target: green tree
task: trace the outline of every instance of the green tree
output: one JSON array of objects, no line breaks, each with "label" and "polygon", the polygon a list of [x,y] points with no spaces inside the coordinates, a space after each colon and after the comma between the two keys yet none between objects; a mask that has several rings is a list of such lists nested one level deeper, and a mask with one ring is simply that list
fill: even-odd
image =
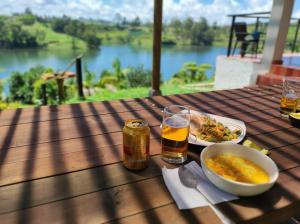
[{"label": "green tree", "polygon": [[26,8],[24,13],[19,16],[18,18],[23,24],[27,25],[31,25],[35,23],[36,19],[36,18],[33,14],[30,8]]},{"label": "green tree", "polygon": [[183,22],[183,38],[188,39],[192,38],[191,37],[191,28],[193,27],[194,23],[193,19],[190,17],[186,18]]},{"label": "green tree", "polygon": [[80,29],[80,22],[76,20],[71,20],[64,28],[64,32],[72,36],[72,48],[75,49],[76,49],[76,37],[78,37],[81,30]]},{"label": "green tree", "polygon": [[170,27],[172,28],[177,40],[180,39],[183,33],[182,30],[182,23],[179,19],[175,18],[176,19],[172,19],[170,23]]},{"label": "green tree", "polygon": [[0,47],[14,48],[29,47],[36,47],[39,45],[36,36],[35,36],[22,28],[22,24],[18,21],[10,20],[11,21],[6,21],[2,27],[1,25],[0,31],[1,29],[0,38]]},{"label": "green tree", "polygon": [[191,44],[196,45],[212,45],[213,39],[213,32],[210,28],[207,23],[207,21],[205,18],[201,18],[199,22],[195,22],[192,27],[191,30]]},{"label": "green tree", "polygon": [[25,98],[24,95],[22,88],[25,84],[25,81],[21,73],[17,72],[13,72],[11,76],[10,75],[9,84],[9,97],[11,101],[24,101]]},{"label": "green tree", "polygon": [[98,48],[101,44],[102,41],[101,38],[97,37],[95,33],[96,32],[94,32],[90,30],[89,30],[85,32],[82,37],[86,42],[89,48]]},{"label": "green tree", "polygon": [[33,87],[35,82],[40,79],[41,75],[46,71],[48,71],[49,70],[41,66],[37,66],[22,74],[18,72],[14,72],[10,78],[9,79],[8,85],[9,89],[9,99],[13,101],[20,101],[21,103],[28,104],[33,104],[34,102],[34,91]]},{"label": "green tree", "polygon": [[67,16],[64,15],[63,17],[59,18],[54,18],[52,22],[52,28],[55,32],[64,33],[65,31],[65,27],[67,26],[71,19]]},{"label": "green tree", "polygon": [[131,23],[131,26],[136,27],[140,26],[141,25],[141,21],[139,17],[138,16],[134,18]]}]

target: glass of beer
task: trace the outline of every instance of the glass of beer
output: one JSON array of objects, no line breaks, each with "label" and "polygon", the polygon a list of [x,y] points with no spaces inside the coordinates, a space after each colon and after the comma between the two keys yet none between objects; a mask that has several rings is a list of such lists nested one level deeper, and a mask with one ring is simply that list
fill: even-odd
[{"label": "glass of beer", "polygon": [[161,133],[162,139],[161,141],[162,145],[162,159],[170,163],[180,164],[185,162],[187,158],[188,138],[189,134],[190,116],[190,112],[189,108],[183,106],[177,105],[172,105],[164,108],[163,120]]},{"label": "glass of beer", "polygon": [[300,79],[296,79],[295,77],[284,77],[283,80],[283,88],[281,100],[280,105],[280,112],[282,116],[287,117],[288,117],[289,114],[293,112],[296,112],[298,106],[300,102],[299,103],[300,95]]}]

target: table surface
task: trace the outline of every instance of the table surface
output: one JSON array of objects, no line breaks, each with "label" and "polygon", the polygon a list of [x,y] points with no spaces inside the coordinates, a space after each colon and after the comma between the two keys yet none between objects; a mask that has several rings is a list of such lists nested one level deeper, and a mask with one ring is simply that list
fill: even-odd
[{"label": "table surface", "polygon": [[[165,105],[176,104],[186,105],[196,110],[242,120],[246,123],[248,138],[271,151],[271,157],[278,166],[280,173],[278,181],[272,189],[260,196],[244,198],[238,200],[217,205],[220,210],[237,223],[275,223],[284,220],[300,211],[300,130],[290,125],[288,120],[281,118],[278,109],[281,90],[279,86],[267,86],[263,87],[249,87],[241,89],[216,91],[212,92],[151,97],[149,98],[76,104],[0,111],[0,224],[9,223],[154,223],[222,223],[209,207],[205,207],[182,211],[178,210],[163,181],[160,167],[165,164],[160,157],[161,148],[160,139],[161,110]],[[142,118],[148,121],[151,128],[150,164],[146,170],[131,173],[122,166],[122,128],[124,121],[130,118]],[[201,147],[189,146],[189,158],[198,161]]]}]

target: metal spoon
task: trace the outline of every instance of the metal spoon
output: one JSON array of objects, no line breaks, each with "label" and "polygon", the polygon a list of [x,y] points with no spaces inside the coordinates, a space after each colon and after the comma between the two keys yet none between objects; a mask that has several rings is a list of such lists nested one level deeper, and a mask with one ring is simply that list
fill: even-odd
[{"label": "metal spoon", "polygon": [[182,184],[187,187],[196,189],[199,192],[205,197],[208,202],[209,202],[208,198],[197,188],[197,184],[198,182],[197,178],[189,169],[184,166],[180,166],[178,170],[179,178]]},{"label": "metal spoon", "polygon": [[188,169],[184,166],[180,166],[178,171],[180,182],[181,180],[181,183],[187,187],[191,188],[195,188],[195,190],[197,186],[197,182],[198,182],[195,175]]}]

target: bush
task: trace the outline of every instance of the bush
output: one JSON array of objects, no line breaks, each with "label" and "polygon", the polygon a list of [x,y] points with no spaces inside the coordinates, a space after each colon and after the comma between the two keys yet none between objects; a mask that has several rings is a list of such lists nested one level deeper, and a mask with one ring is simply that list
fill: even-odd
[{"label": "bush", "polygon": [[47,69],[41,66],[37,66],[24,73],[14,72],[11,77],[10,77],[8,82],[9,90],[9,99],[12,101],[18,101],[24,104],[33,104],[36,97],[34,97],[34,88],[33,88],[36,81],[40,79],[42,74],[45,72],[47,72],[51,71],[51,69]]},{"label": "bush", "polygon": [[8,103],[6,102],[0,101],[0,110],[9,109],[15,109],[20,107],[20,104],[16,102],[12,103]]},{"label": "bush", "polygon": [[106,85],[110,84],[108,85],[118,86],[118,80],[116,76],[112,75],[109,76],[107,75],[103,77],[102,76],[99,82],[99,86],[103,88],[107,87],[106,86]]},{"label": "bush", "polygon": [[194,62],[187,62],[189,63],[185,63],[181,69],[177,73],[173,75],[173,79],[174,78],[180,79],[184,81],[184,83],[199,82],[206,80],[207,80],[207,75],[204,73],[208,70],[211,69],[211,65],[207,64],[204,64],[198,65]]},{"label": "bush", "polygon": [[84,83],[83,83],[86,88],[91,88],[95,85],[95,81],[96,75],[95,73],[90,71],[85,63],[84,68]]},{"label": "bush", "polygon": [[127,75],[128,82],[130,87],[147,87],[151,86],[152,74],[150,70],[147,70],[142,67],[144,66],[139,66],[137,67],[129,67],[129,69]]},{"label": "bush", "polygon": [[179,78],[171,78],[168,82],[168,84],[173,85],[177,85],[184,84],[184,80],[183,80]]},{"label": "bush", "polygon": [[42,95],[41,90],[41,86],[42,84],[46,84],[46,89],[48,104],[57,104],[59,100],[58,99],[58,87],[56,83],[56,80],[52,80],[45,82],[44,80],[38,79],[34,84],[34,102],[38,104],[41,104]]},{"label": "bush", "polygon": [[0,100],[2,100],[2,96],[4,88],[4,84],[3,80],[0,79]]}]

